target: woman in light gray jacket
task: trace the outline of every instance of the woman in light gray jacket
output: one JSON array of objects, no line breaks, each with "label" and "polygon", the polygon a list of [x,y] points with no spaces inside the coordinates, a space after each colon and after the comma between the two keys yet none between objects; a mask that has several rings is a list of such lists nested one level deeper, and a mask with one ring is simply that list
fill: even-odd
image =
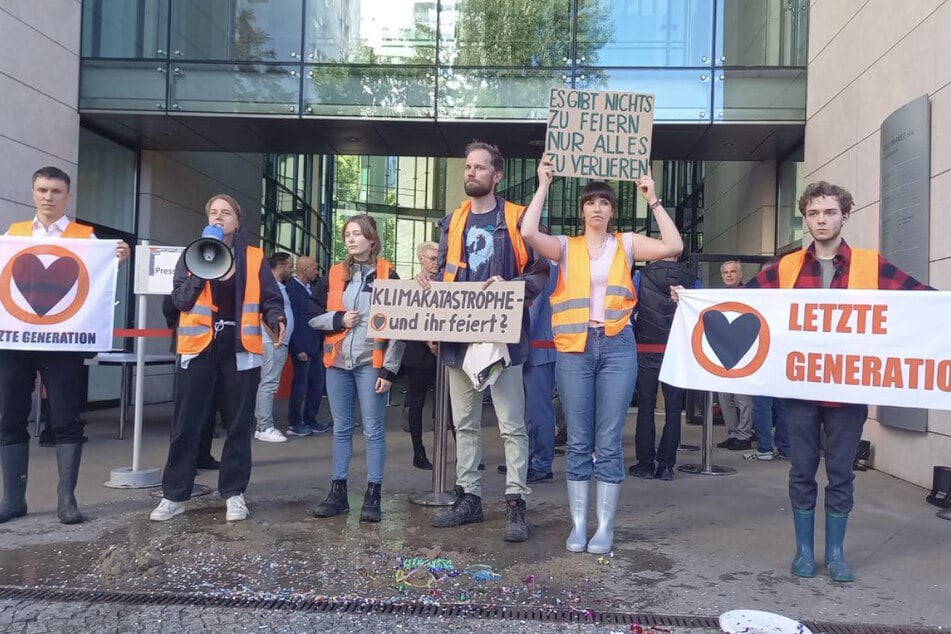
[{"label": "woman in light gray jacket", "polygon": [[381,520],[381,493],[386,451],[384,420],[386,395],[400,366],[405,342],[368,339],[367,331],[373,284],[377,278],[399,279],[391,263],[378,257],[381,247],[375,220],[366,214],[350,217],[343,228],[342,236],[349,254],[345,260],[333,266],[327,276],[319,281],[313,296],[316,310],[309,322],[310,327],[325,331],[323,362],[327,369],[326,382],[329,401],[334,423],[333,469],[331,491],[313,511],[314,517],[330,517],[349,512],[347,485],[355,428],[354,403],[359,399],[366,446],[368,484],[361,513],[361,521],[377,522]]}]

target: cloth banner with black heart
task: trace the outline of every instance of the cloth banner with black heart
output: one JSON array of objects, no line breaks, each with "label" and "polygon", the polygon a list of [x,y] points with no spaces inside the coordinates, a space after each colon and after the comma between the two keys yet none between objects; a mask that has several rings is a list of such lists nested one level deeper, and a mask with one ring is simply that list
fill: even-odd
[{"label": "cloth banner with black heart", "polygon": [[0,345],[0,349],[20,350],[96,352],[112,350],[116,285],[118,265],[115,240],[91,240],[58,238],[40,239],[22,237],[0,236]]},{"label": "cloth banner with black heart", "polygon": [[944,409],[951,409],[951,329],[946,325],[951,309],[951,292],[826,289],[696,289],[679,292],[679,301],[659,377],[665,383],[689,389],[730,393],[803,399],[814,401]]}]

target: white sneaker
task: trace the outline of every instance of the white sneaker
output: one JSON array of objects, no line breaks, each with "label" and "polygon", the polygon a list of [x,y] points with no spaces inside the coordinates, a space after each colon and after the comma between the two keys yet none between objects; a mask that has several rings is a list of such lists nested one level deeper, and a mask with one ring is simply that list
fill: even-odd
[{"label": "white sneaker", "polygon": [[264,431],[255,431],[255,439],[266,442],[279,443],[287,442],[287,437],[274,427],[272,427]]},{"label": "white sneaker", "polygon": [[163,498],[157,507],[150,513],[150,520],[155,521],[166,521],[184,512],[184,503],[176,502]]},{"label": "white sneaker", "polygon": [[248,517],[249,511],[244,498],[243,493],[229,497],[226,501],[227,510],[226,517],[226,521],[239,521],[244,520]]}]

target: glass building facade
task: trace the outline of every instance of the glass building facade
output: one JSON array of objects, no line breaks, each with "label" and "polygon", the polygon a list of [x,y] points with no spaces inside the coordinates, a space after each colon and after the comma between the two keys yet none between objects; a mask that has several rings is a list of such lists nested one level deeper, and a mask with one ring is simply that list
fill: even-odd
[{"label": "glass building facade", "polygon": [[[331,145],[305,153],[276,141],[266,150],[261,211],[261,240],[266,249],[313,255],[325,269],[332,261],[343,218],[362,211],[384,219],[387,253],[403,276],[414,272],[414,244],[434,236],[434,224],[456,201],[446,201],[447,178],[456,178],[434,147],[432,156],[401,156],[398,142],[388,156],[375,155],[348,126],[354,122],[403,123],[431,134],[426,125],[473,125],[472,135],[494,138],[493,126],[520,123],[544,126],[550,88],[561,87],[655,93],[654,140],[737,126],[803,125],[805,114],[805,72],[809,1],[805,0],[141,0],[87,0],[83,2],[79,107],[86,118],[112,113],[132,119],[141,130],[165,117],[268,124],[278,121],[309,130],[330,130]],[[657,141],[652,166],[658,188],[683,232],[688,251],[702,250],[704,161],[691,155],[689,142],[665,157],[665,142]],[[777,160],[776,245],[795,245],[802,235],[794,200],[802,139],[798,151],[768,158]],[[577,179],[558,179],[550,195],[545,218],[555,232],[573,233],[578,227]],[[509,158],[499,193],[515,201],[527,202],[535,188],[535,158]],[[618,182],[618,229],[652,233],[651,216],[630,183]],[[541,147],[527,148],[523,156],[537,157]],[[734,143],[714,143],[714,151]]]},{"label": "glass building facade", "polygon": [[656,93],[655,121],[803,121],[805,105],[805,61],[808,1],[804,0],[141,0],[90,0],[84,1],[80,108],[130,111],[262,114],[295,117],[370,117],[457,120],[543,120],[550,87],[569,87]]}]

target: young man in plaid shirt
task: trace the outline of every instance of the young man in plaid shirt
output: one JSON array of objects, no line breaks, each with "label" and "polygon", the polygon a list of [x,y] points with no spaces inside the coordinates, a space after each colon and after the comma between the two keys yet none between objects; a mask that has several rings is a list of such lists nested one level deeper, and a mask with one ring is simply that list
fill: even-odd
[{"label": "young man in plaid shirt", "polygon": [[[789,491],[794,520],[797,550],[791,568],[793,575],[812,578],[815,574],[813,543],[817,486],[816,477],[820,455],[820,432],[824,429],[827,484],[825,491],[825,562],[832,581],[852,582],[853,575],[843,556],[843,545],[848,515],[853,505],[853,462],[868,413],[867,405],[828,403],[785,398],[791,456]],[[851,248],[840,236],[853,205],[853,196],[842,187],[821,181],[807,186],[797,204],[814,241],[808,248],[784,256],[776,265],[763,270],[747,283],[746,288],[809,288],[907,290],[933,290],[894,266],[875,251]]]}]

